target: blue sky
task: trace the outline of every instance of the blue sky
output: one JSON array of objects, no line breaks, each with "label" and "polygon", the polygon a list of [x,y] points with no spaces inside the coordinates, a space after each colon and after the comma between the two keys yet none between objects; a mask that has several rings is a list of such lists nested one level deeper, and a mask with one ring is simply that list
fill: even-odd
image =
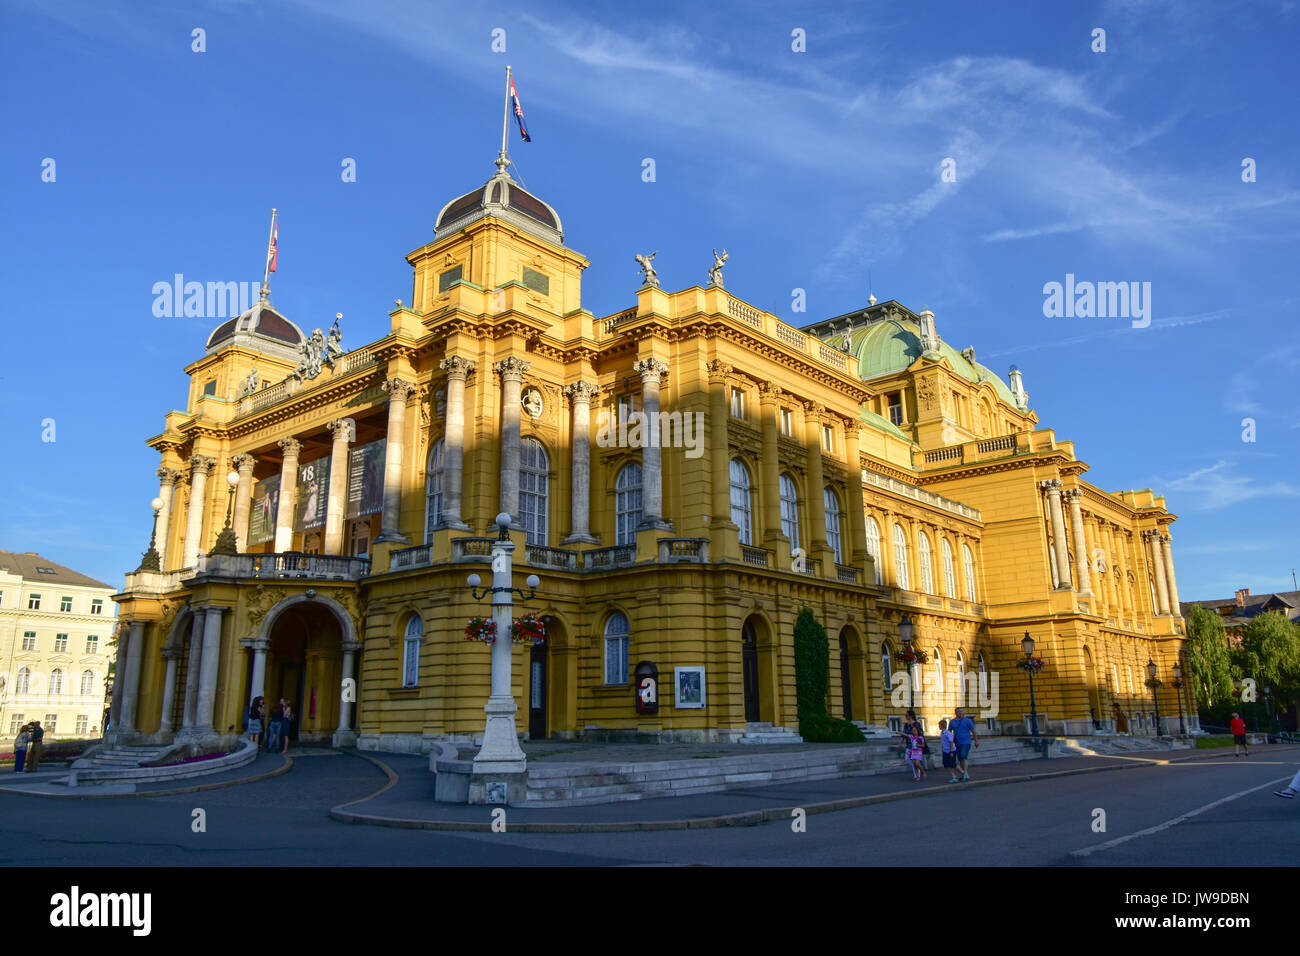
[{"label": "blue sky", "polygon": [[[308,330],[341,313],[348,348],[384,335],[393,299],[411,297],[405,253],[427,242],[439,207],[489,177],[499,143],[504,65],[512,64],[534,143],[511,142],[518,175],[561,213],[569,245],[589,257],[583,303],[600,316],[629,306],[640,280],[633,253],[652,251],[665,288],[703,284],[713,246],[730,250],[725,280],[732,292],[801,326],[863,305],[868,293],[935,310],[940,335],[1001,373],[1017,363],[1037,414],[1092,467],[1087,479],[1109,490],[1150,486],[1168,495],[1183,599],[1291,588],[1300,506],[1300,340],[1294,282],[1300,209],[1295,49],[1300,13],[1295,1],[792,5],[787,3],[478,5],[368,0],[179,3],[9,0],[0,16],[3,69],[0,250],[7,294],[4,341],[0,548],[35,551],[117,585],[147,544],[158,456],[142,442],[162,430],[164,412],[186,401],[185,365],[199,356],[215,320],[154,317],[152,285],[179,272],[196,281],[260,281],[270,207],[281,210],[276,305]],[[1045,318],[1043,285],[1078,280],[1151,282],[1152,324],[1139,329],[1123,318]],[[807,289],[807,313],[791,312],[793,288]],[[356,182],[341,181],[343,159],[356,160]],[[493,29],[505,29],[506,53],[492,52]],[[1242,182],[1242,159],[1255,160],[1256,182]],[[1092,52],[1094,28],[1105,29],[1106,52]],[[655,159],[656,181],[642,181],[643,159]],[[206,52],[192,51],[194,28],[205,30]],[[792,51],[794,29],[806,32],[806,52]],[[55,160],[55,182],[42,182],[44,159]],[[1255,441],[1243,441],[1243,418],[1255,420]],[[956,181],[943,182],[944,159],[953,159]],[[41,441],[49,417],[57,440]]]}]

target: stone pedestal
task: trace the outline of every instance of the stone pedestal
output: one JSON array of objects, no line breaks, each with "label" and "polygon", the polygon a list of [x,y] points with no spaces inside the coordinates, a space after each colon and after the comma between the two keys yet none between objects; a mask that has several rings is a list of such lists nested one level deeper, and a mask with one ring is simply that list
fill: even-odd
[{"label": "stone pedestal", "polygon": [[526,770],[518,773],[483,773],[476,770],[469,778],[467,800],[468,804],[509,805],[522,805],[526,800],[528,774]]}]

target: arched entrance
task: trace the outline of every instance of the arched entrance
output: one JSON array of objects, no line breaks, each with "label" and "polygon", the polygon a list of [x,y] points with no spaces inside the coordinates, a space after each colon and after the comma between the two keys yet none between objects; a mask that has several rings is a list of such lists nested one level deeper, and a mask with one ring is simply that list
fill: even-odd
[{"label": "arched entrance", "polygon": [[[548,737],[571,739],[576,735],[578,725],[577,702],[577,676],[578,650],[569,638],[568,628],[561,619],[552,614],[545,614],[543,618],[547,636],[542,648],[544,655],[543,665],[545,713],[545,733]],[[529,658],[528,665],[531,677],[533,659]]]},{"label": "arched entrance", "polygon": [[746,722],[757,722],[761,719],[759,666],[758,657],[757,634],[753,621],[750,619],[745,621],[742,627],[742,668],[744,715]]},{"label": "arched entrance", "polygon": [[849,645],[845,631],[841,630],[839,637],[839,660],[842,706],[842,715],[844,719],[850,721],[854,719],[851,669]]},{"label": "arched entrance", "polygon": [[[282,698],[289,703],[294,716],[289,730],[290,738],[306,743],[329,745],[338,726],[342,683],[342,646],[345,636],[336,614],[323,604],[305,600],[286,607],[270,622],[263,688],[268,716]],[[244,695],[251,696],[251,686]]]},{"label": "arched entrance", "polygon": [[1085,645],[1083,648],[1085,676],[1092,728],[1094,732],[1101,730],[1104,711],[1101,699],[1099,675],[1090,649]]},{"label": "arched entrance", "polygon": [[528,731],[530,740],[546,739],[548,732],[548,653],[549,645],[546,641],[531,646],[529,664],[529,710]]}]

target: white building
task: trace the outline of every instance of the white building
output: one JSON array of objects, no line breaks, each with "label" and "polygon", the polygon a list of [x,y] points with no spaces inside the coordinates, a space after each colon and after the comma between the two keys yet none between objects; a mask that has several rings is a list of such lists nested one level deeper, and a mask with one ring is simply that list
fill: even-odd
[{"label": "white building", "polygon": [[0,550],[0,667],[0,746],[9,746],[23,724],[38,718],[46,732],[46,740],[99,736],[104,728],[105,684],[113,654],[108,645],[114,634],[116,607],[111,598],[116,589],[31,552],[19,553]]}]

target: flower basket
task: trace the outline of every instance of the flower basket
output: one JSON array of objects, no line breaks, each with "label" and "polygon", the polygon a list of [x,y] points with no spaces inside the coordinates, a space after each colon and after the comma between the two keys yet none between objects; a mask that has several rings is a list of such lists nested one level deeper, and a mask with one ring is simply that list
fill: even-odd
[{"label": "flower basket", "polygon": [[546,633],[544,621],[536,615],[529,613],[512,622],[511,629],[512,640],[516,643],[531,644],[540,644],[545,641]]},{"label": "flower basket", "polygon": [[914,648],[894,653],[895,657],[898,662],[909,666],[913,664],[923,664],[928,663],[929,659],[928,654],[923,650],[918,648]]},{"label": "flower basket", "polygon": [[1022,658],[1017,663],[1017,667],[1024,671],[1032,673],[1037,673],[1042,671],[1045,665],[1045,661],[1040,657],[1033,657],[1031,658]]},{"label": "flower basket", "polygon": [[490,618],[476,616],[469,619],[466,626],[465,632],[467,640],[479,640],[487,644],[494,644],[496,639],[496,631],[494,623]]}]

